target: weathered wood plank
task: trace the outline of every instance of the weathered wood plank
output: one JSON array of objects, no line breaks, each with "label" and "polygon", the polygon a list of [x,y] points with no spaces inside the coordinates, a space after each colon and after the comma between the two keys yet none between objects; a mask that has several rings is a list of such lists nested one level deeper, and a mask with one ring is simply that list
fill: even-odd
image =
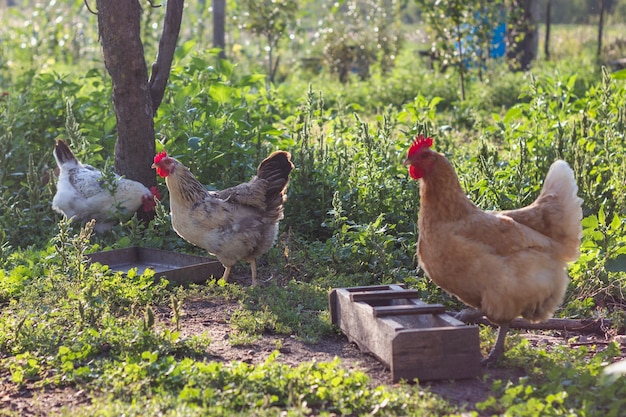
[{"label": "weathered wood plank", "polygon": [[400,299],[404,299],[419,298],[419,292],[415,290],[407,290],[399,291],[391,289],[389,290],[366,291],[354,292],[349,292],[350,300],[354,302],[367,301],[391,300]]},{"label": "weathered wood plank", "polygon": [[364,286],[359,286],[355,287],[343,288],[343,290],[350,292],[373,291],[377,291],[395,289],[404,289],[405,285],[403,284],[394,284],[390,285],[386,285]]},{"label": "weathered wood plank", "polygon": [[400,305],[380,306],[373,307],[373,314],[375,318],[388,316],[403,315],[426,314],[441,314],[445,313],[445,309],[443,305],[439,304],[425,305],[404,304]]},{"label": "weathered wood plank", "polygon": [[390,367],[393,381],[405,380],[410,381],[416,378],[422,381],[446,379],[460,379],[476,377],[482,372],[480,361],[481,357],[478,328],[463,327],[428,329],[420,329],[418,333],[407,330],[399,331],[392,341],[392,362]]},{"label": "weathered wood plank", "polygon": [[358,345],[360,349],[373,355],[386,364],[391,362],[390,351],[387,347],[395,332],[403,327],[399,324],[384,319],[378,320],[374,319],[372,307],[365,303],[352,303],[349,297],[349,292],[344,289],[332,290],[334,294],[332,297],[334,304],[331,304],[331,319],[335,325],[339,327],[350,340]]}]

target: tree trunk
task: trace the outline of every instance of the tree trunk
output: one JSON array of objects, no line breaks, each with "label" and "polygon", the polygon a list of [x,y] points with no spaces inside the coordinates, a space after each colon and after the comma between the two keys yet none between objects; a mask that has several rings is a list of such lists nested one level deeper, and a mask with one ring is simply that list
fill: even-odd
[{"label": "tree trunk", "polygon": [[225,49],[225,20],[226,0],[213,0],[213,46],[221,49],[220,58],[226,58]]},{"label": "tree trunk", "polygon": [[119,174],[142,183],[147,186],[157,185],[155,174],[151,167],[152,159],[155,153],[153,116],[154,112],[148,81],[148,76],[143,47],[140,37],[140,16],[142,11],[138,0],[97,0],[99,32],[103,51],[105,65],[112,79],[113,85],[112,99],[117,121],[117,137],[115,149],[115,171]]},{"label": "tree trunk", "polygon": [[507,55],[512,62],[514,67],[521,70],[528,70],[533,60],[537,57],[538,45],[538,31],[537,24],[539,12],[539,0],[513,0],[510,9],[511,20],[507,35],[508,50]]},{"label": "tree trunk", "polygon": [[550,52],[549,43],[550,39],[551,19],[552,0],[547,0],[546,9],[546,21],[545,23],[546,29],[544,41],[544,52],[546,60],[550,60]]},{"label": "tree trunk", "polygon": [[[138,0],[97,0],[99,34],[102,46],[105,65],[112,79],[113,87],[112,99],[117,121],[117,138],[115,146],[115,156],[114,169],[119,174],[142,183],[148,187],[156,185],[156,176],[151,166],[155,152],[154,114],[161,102],[167,82],[179,32],[184,0],[168,0],[163,33],[160,40],[158,57],[152,68],[152,75],[149,81],[142,41],[140,35],[141,7]],[[137,215],[143,220],[150,220],[154,213],[145,213],[140,209]]]},{"label": "tree trunk", "polygon": [[598,35],[597,44],[598,42],[597,53],[597,57],[599,58],[601,57],[602,49],[603,28],[604,24],[604,20],[606,5],[604,0],[599,0],[599,4],[600,8],[599,12]]}]

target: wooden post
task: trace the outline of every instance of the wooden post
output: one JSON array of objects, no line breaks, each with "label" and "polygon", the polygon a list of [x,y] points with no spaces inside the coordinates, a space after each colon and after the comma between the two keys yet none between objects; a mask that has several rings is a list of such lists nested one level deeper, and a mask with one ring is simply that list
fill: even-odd
[{"label": "wooden post", "polygon": [[225,49],[225,22],[226,0],[213,0],[212,7],[213,5],[213,46],[221,49],[219,56],[221,58],[226,58]]},{"label": "wooden post", "polygon": [[546,60],[550,60],[549,39],[550,41],[551,18],[551,5],[552,1],[551,0],[547,0],[546,9],[546,24],[545,22],[546,29],[544,41],[544,52]]},{"label": "wooden post", "polygon": [[601,57],[602,49],[603,27],[604,25],[604,17],[605,13],[606,5],[604,0],[599,0],[599,4],[600,8],[599,12],[598,35],[597,44],[598,42],[597,51],[597,56],[598,60]]}]

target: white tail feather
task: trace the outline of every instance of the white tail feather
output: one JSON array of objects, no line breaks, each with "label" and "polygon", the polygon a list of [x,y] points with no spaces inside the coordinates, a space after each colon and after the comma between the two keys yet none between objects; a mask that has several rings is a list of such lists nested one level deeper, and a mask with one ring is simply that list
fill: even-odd
[{"label": "white tail feather", "polygon": [[579,251],[580,241],[582,237],[582,228],[581,224],[582,216],[582,211],[581,207],[583,200],[577,196],[578,188],[573,171],[565,161],[561,160],[557,160],[551,166],[546,176],[541,195],[555,195],[559,201],[562,208],[562,216],[560,222],[564,235],[564,246],[568,248],[568,258],[573,261],[578,257]]}]

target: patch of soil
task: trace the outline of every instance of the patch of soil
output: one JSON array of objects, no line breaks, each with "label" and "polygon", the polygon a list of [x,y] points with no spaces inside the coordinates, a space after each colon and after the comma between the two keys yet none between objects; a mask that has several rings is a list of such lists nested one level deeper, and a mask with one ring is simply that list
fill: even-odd
[{"label": "patch of soil", "polygon": [[[232,330],[229,324],[231,316],[239,307],[239,303],[215,299],[186,299],[183,306],[180,327],[180,336],[206,335],[211,340],[206,350],[209,360],[226,361],[242,361],[253,364],[263,363],[274,350],[281,352],[276,361],[293,366],[312,360],[322,362],[332,361],[336,357],[340,358],[342,366],[350,370],[358,370],[367,374],[372,385],[392,385],[391,373],[383,364],[370,354],[363,352],[343,335],[328,336],[316,344],[308,344],[290,336],[266,334],[246,346],[233,346],[229,340]],[[58,414],[63,408],[68,409],[89,403],[89,398],[84,392],[71,387],[59,388],[36,388],[31,384],[19,389],[10,382],[9,375],[0,375],[0,416],[50,416]],[[475,404],[487,399],[491,393],[491,386],[494,380],[516,380],[524,375],[521,371],[494,367],[485,369],[483,375],[476,378],[452,381],[448,380],[422,383],[425,389],[469,410],[475,410]],[[536,332],[520,333],[518,337],[524,337],[530,340],[531,344],[546,347],[559,344],[584,344],[602,349],[608,340],[594,336],[581,336],[572,343],[572,333],[560,335],[556,332],[545,334]],[[173,328],[171,310],[168,306],[155,307],[155,318],[158,326]]]},{"label": "patch of soil", "polygon": [[[183,306],[183,315],[181,319],[180,332],[181,337],[204,334],[208,336],[211,340],[207,350],[212,359],[226,362],[233,361],[241,361],[252,364],[258,364],[264,362],[272,352],[277,350],[281,353],[276,360],[294,367],[305,361],[329,362],[338,356],[344,365],[350,369],[359,370],[367,373],[375,384],[390,383],[391,378],[390,374],[381,363],[372,356],[361,352],[355,344],[349,343],[345,337],[341,335],[330,336],[315,344],[308,344],[292,336],[265,334],[248,345],[240,346],[233,346],[229,339],[233,331],[229,323],[231,316],[240,307],[236,301],[228,302],[222,300],[188,299]],[[171,328],[171,310],[167,307],[161,307],[155,311],[157,322]]]},{"label": "patch of soil", "polygon": [[0,382],[0,416],[31,417],[41,417],[57,415],[64,409],[70,409],[82,405],[89,404],[90,400],[88,396],[84,391],[72,387],[56,388],[36,388],[34,384],[30,383],[20,388],[9,382],[9,375],[2,375]]},{"label": "patch of soil", "polygon": [[[229,336],[232,332],[229,322],[232,315],[239,307],[238,302],[226,302],[222,300],[198,299],[187,299],[184,305],[180,332],[182,337],[201,334],[209,335],[211,342],[206,351],[216,360],[229,361],[237,360],[253,364],[263,363],[273,351],[278,349],[280,353],[276,361],[294,366],[307,361],[329,362],[338,357],[345,369],[362,371],[368,375],[372,386],[383,385],[393,385],[391,373],[379,360],[369,353],[360,350],[356,344],[352,343],[343,335],[327,337],[315,344],[309,344],[290,336],[265,334],[248,346],[232,346],[229,341]],[[524,371],[496,366],[484,368],[484,374],[475,378],[459,380],[446,380],[421,383],[424,388],[460,406],[474,411],[476,404],[486,400],[492,394],[491,387],[495,380],[515,381],[524,376]],[[580,335],[576,336],[571,333],[529,331],[517,335],[529,340],[531,345],[549,349],[550,346],[563,345],[581,345],[596,346],[599,351],[610,341],[600,336],[588,335]],[[164,307],[155,312],[161,324],[171,326],[171,310]]]}]

